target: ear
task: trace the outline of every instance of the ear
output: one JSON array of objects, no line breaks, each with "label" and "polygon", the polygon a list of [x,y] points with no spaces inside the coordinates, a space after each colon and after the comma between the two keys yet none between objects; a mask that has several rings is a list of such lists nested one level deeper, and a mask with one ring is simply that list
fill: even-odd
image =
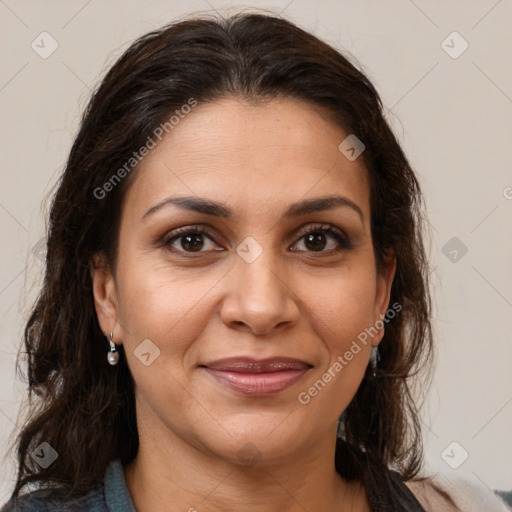
[{"label": "ear", "polygon": [[[374,323],[383,318],[388,310],[392,284],[396,269],[396,256],[394,251],[392,248],[387,251],[385,258],[385,262],[383,271],[377,275],[377,281],[375,305],[374,316]],[[372,345],[377,345],[382,339],[384,334],[384,330],[379,330],[379,333],[373,337]]]},{"label": "ear", "polygon": [[110,337],[110,332],[113,331],[113,338],[116,344],[120,344],[121,333],[118,328],[118,306],[117,297],[114,280],[110,269],[106,261],[106,256],[102,253],[98,253],[93,256],[90,263],[90,271],[95,309],[100,327],[106,337]]}]

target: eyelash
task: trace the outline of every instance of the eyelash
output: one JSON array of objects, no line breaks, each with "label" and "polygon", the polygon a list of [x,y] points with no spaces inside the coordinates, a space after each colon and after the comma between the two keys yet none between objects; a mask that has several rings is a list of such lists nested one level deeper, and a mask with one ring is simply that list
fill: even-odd
[{"label": "eyelash", "polygon": [[[292,252],[307,252],[315,254],[321,254],[325,253],[330,254],[337,253],[343,250],[348,250],[352,249],[352,244],[349,238],[341,232],[328,225],[318,225],[299,230],[298,239],[296,243],[311,233],[322,233],[332,236],[338,242],[339,246],[335,249],[316,251],[301,250]],[[187,235],[194,234],[204,235],[214,242],[213,236],[206,228],[190,227],[184,227],[175,230],[163,239],[162,245],[175,252],[183,253],[190,255],[203,253],[209,251],[185,251],[181,249],[176,249],[171,247],[173,242]]]}]

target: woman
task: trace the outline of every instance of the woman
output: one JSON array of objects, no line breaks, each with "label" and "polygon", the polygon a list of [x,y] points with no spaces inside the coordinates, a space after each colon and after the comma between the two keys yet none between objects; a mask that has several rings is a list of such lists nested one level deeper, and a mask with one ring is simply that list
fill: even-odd
[{"label": "woman", "polygon": [[[45,282],[25,330],[30,392],[38,398],[18,440],[19,473],[12,499],[3,510],[144,511],[154,510],[187,511],[391,511],[458,510],[455,501],[438,483],[418,478],[422,458],[420,424],[410,387],[427,378],[432,355],[428,270],[421,233],[421,193],[416,177],[383,116],[379,96],[367,78],[334,49],[283,19],[247,13],[224,20],[198,18],[174,24],[138,39],[113,66],[90,101],[51,207]],[[42,489],[22,494],[23,487],[34,482]]]}]

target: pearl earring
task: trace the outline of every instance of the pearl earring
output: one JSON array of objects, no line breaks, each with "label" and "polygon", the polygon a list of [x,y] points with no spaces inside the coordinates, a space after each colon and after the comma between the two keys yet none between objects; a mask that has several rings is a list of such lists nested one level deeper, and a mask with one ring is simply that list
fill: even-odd
[{"label": "pearl earring", "polygon": [[113,366],[118,364],[119,360],[119,353],[116,348],[116,346],[113,341],[113,330],[112,332],[111,330],[109,344],[110,342],[110,351],[108,352],[107,359],[108,363]]}]

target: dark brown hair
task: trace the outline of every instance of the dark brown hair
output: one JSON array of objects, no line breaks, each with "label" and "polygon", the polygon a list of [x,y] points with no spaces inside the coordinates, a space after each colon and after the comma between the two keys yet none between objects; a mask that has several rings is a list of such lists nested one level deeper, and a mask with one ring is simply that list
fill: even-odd
[{"label": "dark brown hair", "polygon": [[[388,324],[380,348],[381,360],[376,378],[368,371],[342,418],[342,442],[336,464],[342,476],[369,484],[391,467],[407,480],[419,473],[422,457],[420,424],[412,386],[429,375],[432,351],[428,270],[422,235],[422,208],[420,187],[404,153],[386,121],[379,95],[367,77],[341,53],[285,19],[261,14],[240,14],[224,19],[201,17],[181,21],[147,34],[134,42],[111,68],[89,102],[51,205],[47,237],[47,254],[44,284],[26,325],[24,343],[28,358],[29,414],[17,440],[18,473],[13,498],[29,483],[61,489],[77,498],[102,483],[107,464],[118,457],[125,464],[135,459],[138,447],[133,380],[121,348],[120,365],[111,368],[106,362],[108,344],[97,322],[91,286],[90,263],[94,254],[104,254],[110,267],[115,269],[121,203],[136,171],[136,167],[102,199],[95,194],[172,113],[193,98],[200,104],[231,95],[252,102],[284,96],[307,101],[330,113],[348,134],[354,134],[365,144],[364,159],[370,180],[371,228],[378,271],[383,271],[386,251],[392,247],[398,260],[389,303],[399,303],[403,310]],[[58,460],[44,470],[33,461],[29,453],[42,442],[48,442],[58,453]]]}]

